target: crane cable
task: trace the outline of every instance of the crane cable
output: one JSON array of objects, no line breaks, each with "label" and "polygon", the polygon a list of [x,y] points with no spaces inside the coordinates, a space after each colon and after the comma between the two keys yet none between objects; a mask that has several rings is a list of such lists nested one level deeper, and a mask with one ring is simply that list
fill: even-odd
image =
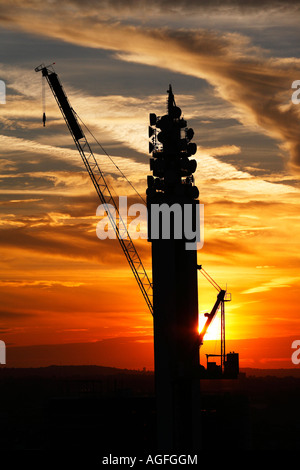
[{"label": "crane cable", "polygon": [[45,78],[42,74],[42,102],[43,118],[42,116],[43,125],[45,128],[46,120],[46,107],[45,90]]},{"label": "crane cable", "polygon": [[206,272],[202,266],[203,265],[197,265],[198,269],[200,270],[203,275],[210,283],[214,287],[220,292],[222,290],[221,288],[213,278]]},{"label": "crane cable", "polygon": [[128,183],[134,191],[143,202],[146,205],[146,201],[126,176],[123,172],[117,165],[114,161],[113,159],[107,152],[102,145],[94,135],[92,132],[82,120],[73,108],[72,109],[73,111],[76,116],[81,123],[92,137],[112,163],[122,176]]}]

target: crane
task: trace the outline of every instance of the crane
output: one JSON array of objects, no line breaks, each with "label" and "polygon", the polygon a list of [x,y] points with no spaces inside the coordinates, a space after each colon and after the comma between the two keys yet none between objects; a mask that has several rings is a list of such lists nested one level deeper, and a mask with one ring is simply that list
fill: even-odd
[{"label": "crane", "polygon": [[[231,300],[231,296],[226,290],[222,289],[216,282],[205,270],[202,265],[197,265],[198,269],[202,274],[211,284],[218,292],[216,301],[210,313],[205,313],[206,321],[199,335],[199,346],[203,345],[203,339],[206,333],[209,326],[215,317],[220,307],[221,307],[221,363],[221,371],[223,374],[226,360],[225,347],[225,305],[224,303]],[[213,355],[207,355],[208,357]]]},{"label": "crane", "polygon": [[[115,232],[118,240],[146,302],[151,314],[153,315],[153,286],[128,231],[127,227],[119,212],[117,204],[108,185],[103,172],[97,161],[90,145],[84,133],[79,121],[77,114],[71,106],[61,83],[52,65],[46,66],[42,64],[35,68],[35,72],[42,72],[42,76],[46,78],[52,92],[67,125],[72,137],[94,186],[99,198],[105,209]],[[110,210],[113,205],[117,217],[115,218]],[[43,116],[43,123],[45,126],[46,117],[44,111]]]}]

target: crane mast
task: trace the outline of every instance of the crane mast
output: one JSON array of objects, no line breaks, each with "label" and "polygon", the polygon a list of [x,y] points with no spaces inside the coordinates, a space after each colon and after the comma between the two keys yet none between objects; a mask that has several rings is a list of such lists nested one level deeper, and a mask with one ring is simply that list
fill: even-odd
[{"label": "crane mast", "polygon": [[[52,66],[46,66],[43,64],[35,68],[36,73],[40,71],[47,81],[63,116],[88,173],[97,192],[98,196],[106,211],[115,233],[145,300],[152,315],[153,315],[152,288],[152,284],[149,278],[138,253],[128,231],[127,227],[120,214],[118,207],[101,169],[97,161],[90,145],[84,133],[74,110],[71,106],[61,83]],[[114,217],[111,211],[111,204],[119,217]]]}]

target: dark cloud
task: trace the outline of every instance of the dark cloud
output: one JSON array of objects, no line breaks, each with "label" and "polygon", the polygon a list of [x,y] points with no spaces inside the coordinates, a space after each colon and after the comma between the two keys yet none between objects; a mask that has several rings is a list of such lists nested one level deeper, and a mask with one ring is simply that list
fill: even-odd
[{"label": "dark cloud", "polygon": [[[102,263],[115,256],[115,250],[117,256],[118,248],[114,240],[100,241],[96,236],[96,232],[92,235],[88,233],[88,225],[83,226],[77,225],[77,227],[48,227],[44,224],[43,230],[40,226],[35,229],[30,227],[30,222],[28,222],[27,227],[4,229],[0,231],[0,244],[4,247],[16,248],[27,251],[43,254],[46,256],[58,256],[64,258],[83,260],[93,260]],[[110,243],[110,250],[105,249],[107,243]],[[113,244],[117,250],[111,249]]]},{"label": "dark cloud", "polygon": [[[208,11],[212,10],[216,12],[232,9],[242,12],[246,12],[253,11],[257,12],[266,9],[285,11],[288,9],[299,9],[299,0],[208,0],[204,2],[197,0],[153,0],[150,2],[146,0],[114,0],[113,2],[109,0],[87,0],[83,2],[80,0],[67,0],[63,3],[67,6],[79,7],[81,10],[96,11],[100,11],[104,13],[111,12],[119,14],[122,12],[129,12],[138,14],[139,10],[150,12],[154,10],[164,13],[174,13],[196,11]],[[34,9],[38,9],[42,5],[46,4],[40,0],[21,0],[14,2],[16,6],[20,6]],[[58,0],[52,0],[49,4],[53,7],[62,3]],[[3,16],[5,19],[5,12]]]},{"label": "dark cloud", "polygon": [[[14,320],[18,320],[32,317],[35,315],[31,312],[24,312],[9,310],[0,310],[0,319],[5,320],[10,320],[10,322]],[[0,332],[4,333],[8,333],[13,330],[10,328],[1,328]]]},{"label": "dark cloud", "polygon": [[[85,223],[67,218],[67,223],[60,225],[59,221],[54,223],[51,214],[25,215],[14,219],[14,224],[23,223],[22,227],[16,227],[13,225],[10,229],[8,220],[8,228],[0,229],[0,244],[2,248],[17,249],[43,255],[47,257],[53,256],[65,259],[86,261],[99,263],[99,268],[110,264],[122,267],[127,267],[127,263],[117,239],[98,240],[96,232],[96,223],[87,222]],[[149,251],[150,247],[146,240],[136,240],[135,243],[139,253],[143,259],[147,259],[151,253]],[[67,214],[65,209],[65,213],[55,214],[59,218]],[[76,215],[82,212],[80,208],[79,213],[75,210]]]}]

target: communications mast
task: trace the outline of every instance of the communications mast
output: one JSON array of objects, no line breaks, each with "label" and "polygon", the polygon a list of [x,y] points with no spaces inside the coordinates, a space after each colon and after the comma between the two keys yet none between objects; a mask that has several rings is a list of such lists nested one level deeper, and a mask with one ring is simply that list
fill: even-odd
[{"label": "communications mast", "polygon": [[[162,451],[199,449],[200,443],[199,384],[199,346],[198,313],[197,260],[197,223],[199,211],[198,190],[194,183],[193,173],[196,171],[197,161],[189,158],[196,152],[196,144],[191,142],[194,132],[187,125],[181,114],[181,110],[176,104],[171,84],[168,89],[167,114],[160,117],[150,113],[149,136],[151,140],[149,150],[152,155],[150,159],[150,168],[153,173],[148,179],[147,199],[148,217],[148,239],[152,245],[152,270],[153,294],[155,380],[157,403],[158,435],[158,445]],[[192,240],[186,235],[195,233],[194,246],[190,246]],[[160,218],[153,216],[160,207]]]}]

